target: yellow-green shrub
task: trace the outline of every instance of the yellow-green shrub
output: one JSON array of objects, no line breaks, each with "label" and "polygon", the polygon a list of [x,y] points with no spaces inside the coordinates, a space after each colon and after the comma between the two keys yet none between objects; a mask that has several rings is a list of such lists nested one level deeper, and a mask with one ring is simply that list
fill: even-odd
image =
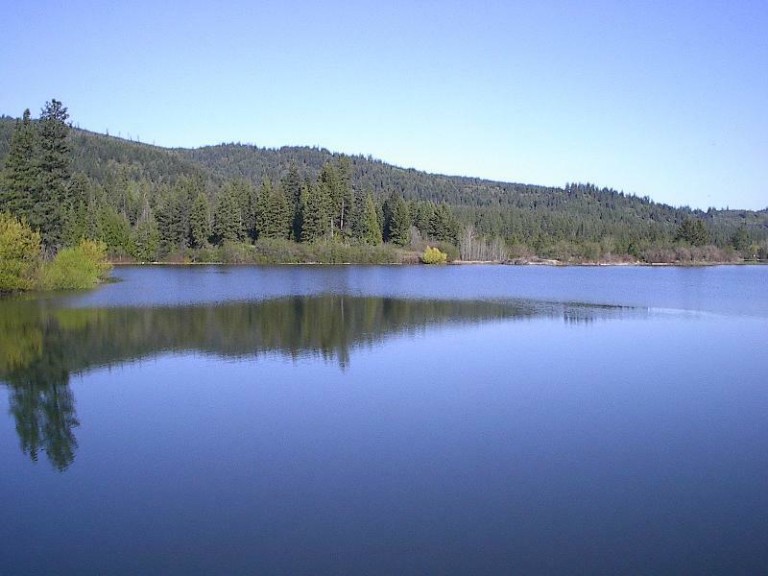
[{"label": "yellow-green shrub", "polygon": [[8,214],[0,213],[0,292],[9,292],[34,289],[35,282],[41,259],[41,250],[40,235],[32,230],[25,222],[21,222]]},{"label": "yellow-green shrub", "polygon": [[78,246],[66,248],[59,251],[54,260],[44,266],[41,283],[43,288],[48,290],[69,289],[84,289],[93,287],[101,280],[105,279],[112,268],[106,257],[106,247],[105,243],[86,240],[82,240]]},{"label": "yellow-green shrub", "polygon": [[428,246],[425,250],[421,257],[422,262],[426,264],[445,264],[447,261],[447,254],[443,252],[439,249],[435,247]]}]

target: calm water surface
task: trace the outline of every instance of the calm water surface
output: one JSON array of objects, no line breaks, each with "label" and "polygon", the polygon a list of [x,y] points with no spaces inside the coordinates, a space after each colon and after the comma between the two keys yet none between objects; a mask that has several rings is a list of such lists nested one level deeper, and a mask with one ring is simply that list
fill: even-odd
[{"label": "calm water surface", "polygon": [[760,574],[768,572],[768,315],[768,267],[661,268],[405,267],[128,267],[115,270],[118,281],[90,292],[0,301],[0,574]]}]

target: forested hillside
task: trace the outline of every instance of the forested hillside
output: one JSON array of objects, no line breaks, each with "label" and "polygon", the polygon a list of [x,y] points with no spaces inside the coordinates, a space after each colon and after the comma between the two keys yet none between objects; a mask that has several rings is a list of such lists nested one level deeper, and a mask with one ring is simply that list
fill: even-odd
[{"label": "forested hillside", "polygon": [[[655,261],[719,261],[761,258],[768,256],[768,210],[752,211],[677,208],[589,184],[570,184],[557,188],[431,174],[395,167],[369,157],[336,155],[324,149],[305,147],[263,148],[240,144],[224,144],[194,149],[168,149],[67,127],[62,150],[68,161],[48,183],[56,192],[52,197],[41,169],[40,121],[29,117],[22,120],[0,117],[0,209],[30,222],[53,249],[87,238],[105,241],[113,256],[146,261],[162,259],[184,260],[289,261],[321,258],[308,247],[321,244],[330,262],[350,258],[387,261],[398,258],[378,246],[384,244],[420,251],[428,243],[437,244],[451,255],[469,259],[555,258],[566,261],[630,260]],[[60,222],[50,233],[48,219],[56,217]],[[357,252],[344,251],[343,246],[357,246]],[[39,209],[54,198],[55,206]],[[305,245],[299,253],[292,245]]]}]

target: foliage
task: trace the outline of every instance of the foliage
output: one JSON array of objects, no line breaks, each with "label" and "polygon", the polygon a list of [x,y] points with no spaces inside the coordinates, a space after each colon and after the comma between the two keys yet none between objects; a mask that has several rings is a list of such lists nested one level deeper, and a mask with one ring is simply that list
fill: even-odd
[{"label": "foliage", "polygon": [[105,279],[112,268],[106,257],[106,247],[105,243],[83,240],[77,246],[65,248],[59,251],[54,259],[43,267],[41,284],[44,289],[50,290],[81,289],[92,288],[99,282]]},{"label": "foliage", "polygon": [[282,187],[273,185],[269,180],[265,179],[262,184],[258,197],[256,208],[255,229],[257,238],[284,239],[290,237],[291,227],[291,215],[286,197]]},{"label": "foliage", "polygon": [[460,259],[460,252],[457,246],[449,242],[439,241],[434,243],[434,247],[438,249],[442,252],[446,254],[447,262],[453,262]]},{"label": "foliage", "polygon": [[752,245],[752,241],[746,226],[742,225],[732,234],[730,241],[735,250],[745,253],[749,252]]},{"label": "foliage", "polygon": [[321,187],[315,184],[307,183],[304,187],[301,205],[301,231],[300,238],[302,242],[310,242],[331,237],[333,228],[333,222],[332,209],[330,205],[330,199],[324,195]]},{"label": "foliage", "polygon": [[32,225],[40,230],[44,246],[49,247],[59,246],[63,240],[64,216],[69,201],[68,186],[71,174],[68,137],[69,127],[66,122],[69,117],[67,110],[60,101],[53,99],[43,108],[40,118],[39,153],[39,186],[32,211]]},{"label": "foliage", "polygon": [[28,225],[5,213],[0,213],[0,292],[8,292],[34,289],[41,259],[40,235],[31,229]]},{"label": "foliage", "polygon": [[191,208],[190,221],[190,242],[192,247],[198,248],[206,246],[211,235],[210,213],[208,200],[205,194],[201,190],[198,194]]},{"label": "foliage", "polygon": [[370,193],[365,196],[364,204],[362,208],[362,215],[359,226],[358,237],[364,242],[373,245],[378,245],[382,243],[382,231],[377,209],[372,196]]},{"label": "foliage", "polygon": [[422,262],[425,264],[443,264],[447,263],[447,254],[441,251],[437,248],[428,246],[425,250],[421,257]]},{"label": "foliage", "polygon": [[402,246],[407,245],[410,241],[411,216],[407,205],[401,195],[397,193],[392,193],[385,203],[383,208],[384,214],[384,240]]},{"label": "foliage", "polygon": [[445,203],[440,203],[434,210],[430,216],[428,225],[430,237],[436,240],[456,244],[458,243],[459,229],[459,225],[451,211]]},{"label": "foliage", "polygon": [[17,120],[11,137],[8,154],[3,173],[3,184],[0,188],[0,211],[5,211],[12,214],[18,218],[28,221],[32,215],[34,200],[39,179],[39,167],[36,159],[38,155],[37,150],[38,142],[37,133],[31,119],[29,109],[25,109],[22,120]]},{"label": "foliage", "polygon": [[567,184],[563,187],[549,187],[436,175],[394,167],[369,157],[340,155],[318,148],[286,147],[273,150],[231,143],[190,150],[172,150],[69,128],[66,108],[56,100],[47,103],[40,120],[0,118],[0,163],[5,163],[0,180],[0,208],[27,222],[42,235],[49,253],[89,237],[106,242],[112,258],[127,255],[143,260],[218,254],[223,243],[288,238],[303,244],[322,241],[413,246],[420,252],[424,241],[433,245],[460,246],[463,258],[500,260],[540,256],[573,262],[606,261],[633,261],[674,256],[677,250],[703,248],[695,253],[707,258],[720,254],[746,258],[763,257],[768,239],[768,210],[758,211],[676,208],[592,184]]},{"label": "foliage", "polygon": [[245,229],[240,202],[239,189],[233,184],[229,184],[222,192],[219,197],[217,206],[214,215],[213,232],[217,243],[242,241],[245,237]]},{"label": "foliage", "polygon": [[151,262],[157,259],[160,242],[160,233],[158,229],[156,221],[151,218],[151,214],[139,220],[133,229],[131,235],[128,253],[139,262]]},{"label": "foliage", "polygon": [[709,242],[709,234],[701,219],[685,218],[677,231],[675,238],[677,240],[681,240],[694,246],[703,246]]},{"label": "foliage", "polygon": [[265,238],[257,240],[254,244],[226,242],[221,245],[192,251],[190,255],[193,262],[240,264],[297,264],[301,263],[334,264],[356,263],[361,264],[391,264],[403,262],[405,254],[391,245],[383,245],[373,246],[362,243],[344,243],[326,240],[309,243],[298,243],[290,240]]}]

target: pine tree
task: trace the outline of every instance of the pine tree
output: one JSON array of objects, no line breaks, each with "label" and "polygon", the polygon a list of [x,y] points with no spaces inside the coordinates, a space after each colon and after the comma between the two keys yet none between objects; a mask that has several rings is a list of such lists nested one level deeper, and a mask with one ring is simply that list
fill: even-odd
[{"label": "pine tree", "polygon": [[218,242],[227,241],[242,241],[245,237],[245,230],[240,205],[238,188],[228,183],[220,193],[214,215],[213,232]]},{"label": "pine tree", "polygon": [[451,211],[445,203],[441,203],[433,211],[430,221],[429,232],[430,236],[436,240],[447,242],[457,245],[458,239],[459,225]]},{"label": "pine tree", "polygon": [[68,246],[74,246],[84,239],[95,239],[89,236],[89,223],[88,200],[91,194],[89,190],[91,185],[86,175],[82,173],[75,173],[70,181],[69,190],[70,202],[66,208],[66,212],[64,216],[63,243]]},{"label": "pine tree", "polygon": [[191,209],[190,220],[190,238],[191,246],[195,248],[200,248],[206,245],[211,234],[210,213],[208,200],[205,194],[201,190],[198,194]]},{"label": "pine tree", "polygon": [[348,232],[348,214],[352,207],[353,199],[349,179],[349,160],[345,157],[341,157],[335,166],[329,162],[324,165],[319,176],[319,187],[322,194],[328,198],[330,213],[332,217],[333,229],[338,232]]},{"label": "pine tree", "polygon": [[435,205],[431,202],[425,202],[415,202],[411,212],[413,215],[413,225],[417,227],[423,236],[430,236],[432,233],[431,226],[435,213]]},{"label": "pine tree", "polygon": [[371,194],[369,192],[365,198],[363,211],[361,235],[361,239],[368,244],[377,245],[381,244],[382,240],[382,235],[381,226],[379,221],[378,210]]},{"label": "pine tree", "polygon": [[732,235],[729,240],[734,249],[740,252],[747,252],[752,245],[752,241],[749,233],[745,225],[742,224]]},{"label": "pine tree", "polygon": [[105,242],[108,248],[111,253],[121,255],[129,253],[130,249],[130,225],[124,214],[120,213],[112,206],[106,205],[99,210],[99,225],[101,232],[101,240]]},{"label": "pine tree", "polygon": [[411,221],[408,206],[400,194],[393,192],[384,204],[384,240],[402,246],[407,245],[410,241],[410,231]]},{"label": "pine tree", "polygon": [[242,179],[230,181],[226,186],[235,199],[242,223],[242,239],[249,237],[254,240],[257,235],[257,230],[256,217],[258,198],[258,191],[249,181]]},{"label": "pine tree", "polygon": [[291,224],[291,238],[297,241],[300,240],[301,230],[301,205],[302,183],[295,163],[291,161],[288,172],[282,182],[283,190],[289,205]]},{"label": "pine tree", "polygon": [[264,178],[257,201],[256,218],[257,233],[259,238],[276,238],[283,239],[288,237],[290,229],[290,214],[287,200],[283,191],[282,187],[274,187],[269,179]]},{"label": "pine tree", "polygon": [[183,182],[178,182],[171,188],[165,187],[160,190],[157,196],[155,215],[159,233],[162,252],[166,254],[186,248],[190,237],[190,207],[188,199],[188,190]]},{"label": "pine tree", "polygon": [[683,221],[677,232],[675,239],[684,241],[694,246],[703,246],[709,242],[709,234],[702,220],[695,218],[695,219],[686,217]]},{"label": "pine tree", "polygon": [[22,220],[31,221],[34,204],[40,176],[37,158],[37,133],[30,117],[30,110],[26,109],[21,120],[17,120],[12,137],[3,175],[3,180],[0,184],[0,212],[7,212]]},{"label": "pine tree", "polygon": [[302,209],[302,219],[301,242],[309,242],[330,236],[333,224],[333,220],[332,213],[329,207],[330,203],[330,199],[324,194],[322,188],[318,185],[313,185],[309,183],[306,184],[303,192]]},{"label": "pine tree", "polygon": [[346,233],[350,230],[349,215],[353,209],[354,197],[351,185],[351,163],[349,157],[341,155],[337,162],[338,186],[339,186],[335,208],[338,216],[338,228],[340,232]]},{"label": "pine tree", "polygon": [[67,138],[70,129],[66,122],[69,117],[66,108],[58,101],[53,99],[43,107],[40,119],[40,158],[39,163],[40,175],[38,192],[35,204],[32,211],[31,224],[40,230],[43,243],[47,248],[55,248],[61,244],[64,225],[64,216],[69,200],[68,187],[71,174],[70,163],[70,150]]},{"label": "pine tree", "polygon": [[153,261],[157,259],[160,242],[160,236],[157,223],[148,205],[146,205],[131,234],[130,249],[130,254],[139,261],[146,262]]}]

